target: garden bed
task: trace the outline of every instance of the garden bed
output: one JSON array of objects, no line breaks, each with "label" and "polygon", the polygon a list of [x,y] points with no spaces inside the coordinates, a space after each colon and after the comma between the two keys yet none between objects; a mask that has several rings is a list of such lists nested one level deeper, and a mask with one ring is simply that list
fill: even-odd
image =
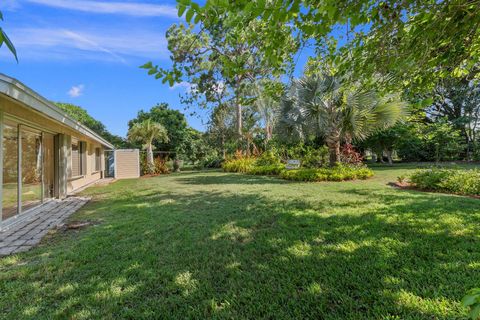
[{"label": "garden bed", "polygon": [[225,162],[223,166],[224,171],[229,172],[236,172],[257,175],[262,175],[277,176],[283,179],[297,181],[317,182],[324,181],[343,181],[360,179],[363,180],[371,177],[374,175],[373,171],[363,165],[357,165],[339,164],[335,167],[313,168],[286,169],[284,163],[276,162],[265,164],[262,159],[248,158],[241,158],[239,159],[232,159]]}]

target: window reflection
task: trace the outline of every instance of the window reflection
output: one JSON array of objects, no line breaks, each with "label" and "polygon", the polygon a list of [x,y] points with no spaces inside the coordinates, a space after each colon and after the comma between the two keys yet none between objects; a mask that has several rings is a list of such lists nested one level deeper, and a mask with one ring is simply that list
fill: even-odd
[{"label": "window reflection", "polygon": [[18,172],[18,130],[16,125],[8,122],[4,124],[3,139],[3,180],[2,219],[5,220],[13,216],[17,213],[17,194]]},{"label": "window reflection", "polygon": [[21,159],[22,177],[22,212],[41,203],[42,199],[42,170],[41,137],[40,133],[32,132],[28,130],[22,130],[21,139],[22,137],[22,155]]}]

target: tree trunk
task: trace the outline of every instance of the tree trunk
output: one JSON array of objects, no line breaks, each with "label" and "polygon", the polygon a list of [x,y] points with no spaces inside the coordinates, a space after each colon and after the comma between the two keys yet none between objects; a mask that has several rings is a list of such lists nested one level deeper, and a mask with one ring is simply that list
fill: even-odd
[{"label": "tree trunk", "polygon": [[388,158],[388,163],[389,165],[393,165],[392,153],[394,153],[390,150],[386,150],[387,160]]},{"label": "tree trunk", "polygon": [[383,153],[384,152],[380,152],[378,156],[379,159],[382,164],[386,163],[385,162],[383,157],[384,156]]},{"label": "tree trunk", "polygon": [[272,128],[271,126],[267,124],[265,128],[266,139],[264,140],[266,140],[266,144],[268,144],[268,143],[272,138]]},{"label": "tree trunk", "polygon": [[329,163],[330,167],[333,167],[339,162],[340,158],[340,139],[339,135],[335,135],[337,136],[331,136],[326,138],[326,142],[329,149]]},{"label": "tree trunk", "polygon": [[225,142],[225,136],[226,135],[222,134],[221,139],[221,143],[222,155],[223,159],[226,159],[226,155]]}]

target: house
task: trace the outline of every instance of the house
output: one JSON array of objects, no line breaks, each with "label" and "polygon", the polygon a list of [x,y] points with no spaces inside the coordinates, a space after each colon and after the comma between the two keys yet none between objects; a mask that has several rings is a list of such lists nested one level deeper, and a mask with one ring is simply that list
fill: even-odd
[{"label": "house", "polygon": [[[72,192],[106,177],[116,175],[114,168],[122,166],[122,178],[139,177],[138,150],[113,150],[114,146],[90,129],[71,118],[56,106],[20,82],[7,76],[0,74],[0,179],[1,183],[0,188],[0,228],[7,226],[22,218],[35,208],[52,199],[62,199]],[[121,164],[114,160],[117,153],[128,156],[121,157]]]}]

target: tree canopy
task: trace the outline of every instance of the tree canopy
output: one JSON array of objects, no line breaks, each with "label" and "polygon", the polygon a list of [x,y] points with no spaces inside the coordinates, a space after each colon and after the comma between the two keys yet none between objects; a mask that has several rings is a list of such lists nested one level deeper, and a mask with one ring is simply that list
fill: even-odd
[{"label": "tree canopy", "polygon": [[161,124],[166,129],[168,137],[168,141],[155,141],[154,144],[158,151],[177,151],[177,148],[182,145],[185,139],[188,126],[185,116],[183,113],[177,110],[171,109],[167,103],[159,103],[148,111],[143,110],[139,111],[137,117],[129,121],[129,128],[131,128],[137,123],[150,119],[155,122]]},{"label": "tree canopy", "polygon": [[264,55],[276,65],[281,65],[285,55],[277,55],[277,49],[286,47],[279,26],[287,26],[302,44],[313,42],[319,56],[346,61],[340,66],[349,70],[353,69],[363,74],[388,73],[395,74],[396,84],[432,87],[436,79],[448,77],[468,76],[472,78],[479,78],[480,40],[480,0],[437,1],[433,0],[380,1],[362,0],[330,0],[326,1],[298,0],[269,1],[263,0],[239,0],[234,2],[222,0],[209,0],[202,6],[190,0],[178,0],[179,15],[185,13],[186,21],[207,25],[221,22],[223,16],[228,15],[237,18],[223,22],[242,26],[253,21],[260,21],[264,26],[262,34],[252,34],[251,42],[261,38],[265,41],[260,49]]},{"label": "tree canopy", "polygon": [[66,113],[70,116],[76,120],[89,128],[98,134],[111,143],[116,147],[121,148],[129,146],[128,142],[120,136],[114,135],[109,132],[104,124],[90,116],[86,110],[79,106],[68,103],[57,102],[56,105]]}]

